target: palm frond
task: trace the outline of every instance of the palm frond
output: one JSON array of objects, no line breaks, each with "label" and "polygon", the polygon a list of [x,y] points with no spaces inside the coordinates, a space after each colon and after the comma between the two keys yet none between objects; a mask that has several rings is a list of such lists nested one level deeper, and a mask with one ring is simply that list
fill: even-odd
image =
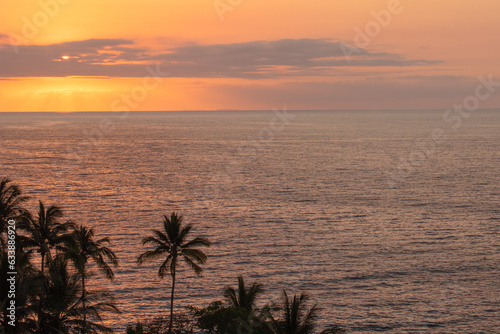
[{"label": "palm frond", "polygon": [[94,261],[102,272],[105,274],[108,279],[112,280],[114,279],[114,275],[113,271],[109,265],[106,262],[101,254],[98,253],[96,254],[91,255]]},{"label": "palm frond", "polygon": [[198,249],[181,249],[181,253],[185,256],[195,261],[200,264],[202,264],[206,263],[207,259],[207,255],[202,251]]},{"label": "palm frond", "polygon": [[138,264],[142,264],[146,261],[149,260],[153,260],[169,252],[168,251],[168,250],[164,248],[160,248],[160,247],[154,250],[148,251],[145,252],[138,257],[137,262]]},{"label": "palm frond", "polygon": [[234,307],[238,307],[240,306],[237,295],[236,291],[233,287],[227,286],[224,291],[224,295],[227,300],[229,301],[230,305]]},{"label": "palm frond", "polygon": [[201,276],[202,270],[202,268],[188,257],[189,256],[183,256],[184,261],[193,269],[198,276]]},{"label": "palm frond", "polygon": [[[149,236],[142,239],[142,244],[145,245],[152,244],[158,246],[166,246],[164,245],[171,246],[161,240],[153,236]],[[154,234],[155,233],[159,231],[154,230]]]},{"label": "palm frond", "polygon": [[192,229],[192,225],[190,224],[183,227],[182,228],[178,234],[176,238],[176,243],[180,245],[182,245],[183,244],[186,237]]},{"label": "palm frond", "polygon": [[211,246],[211,243],[207,238],[197,237],[196,238],[182,245],[182,248],[185,249],[195,247],[203,246],[207,247]]}]

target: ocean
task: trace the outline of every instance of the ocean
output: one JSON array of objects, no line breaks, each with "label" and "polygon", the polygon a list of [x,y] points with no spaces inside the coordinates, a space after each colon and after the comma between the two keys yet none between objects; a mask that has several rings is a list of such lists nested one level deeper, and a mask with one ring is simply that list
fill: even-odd
[{"label": "ocean", "polygon": [[179,311],[188,305],[206,306],[209,302],[222,299],[224,286],[237,284],[237,275],[243,275],[247,282],[260,281],[266,290],[259,303],[278,301],[284,288],[290,293],[307,292],[322,310],[318,322],[320,330],[330,324],[342,325],[353,333],[495,333],[500,325],[500,111],[487,110],[475,111],[467,118],[451,118],[438,111],[278,111],[157,112],[115,113],[0,113],[0,176],[8,176],[32,198],[28,205],[33,210],[38,200],[63,207],[66,218],[97,228],[98,237],[109,236],[120,261],[114,283],[97,277],[91,286],[112,290],[122,314],[105,322],[121,333],[127,324],[169,311],[170,279],[160,280],[157,276],[158,263],[136,266],[136,257],[145,250],[140,240],[160,225],[164,214],[177,211],[193,226],[192,236],[205,236],[212,241],[202,278],[184,266],[179,272],[175,307]]}]

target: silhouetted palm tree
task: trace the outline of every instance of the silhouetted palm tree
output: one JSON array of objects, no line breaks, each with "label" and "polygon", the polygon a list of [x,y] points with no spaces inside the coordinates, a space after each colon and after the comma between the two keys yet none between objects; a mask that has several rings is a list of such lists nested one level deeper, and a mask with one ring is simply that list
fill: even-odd
[{"label": "silhouetted palm tree", "polygon": [[223,308],[223,315],[225,311],[229,315],[237,316],[234,322],[238,332],[254,332],[262,334],[271,334],[272,332],[265,320],[270,309],[270,305],[265,305],[262,309],[258,309],[256,306],[257,299],[264,291],[262,284],[254,281],[250,287],[245,287],[245,282],[242,276],[238,276],[238,286],[237,290],[232,287],[227,286],[224,291],[224,296],[231,306],[228,308]]},{"label": "silhouetted palm tree", "polygon": [[43,275],[46,263],[50,262],[51,258],[51,249],[60,249],[63,244],[72,238],[66,233],[74,225],[69,222],[61,223],[57,220],[64,215],[58,206],[51,206],[46,209],[43,203],[40,200],[39,205],[38,217],[34,218],[28,212],[25,217],[26,222],[24,227],[29,235],[20,237],[20,241],[28,248],[34,248],[41,256],[41,271]]},{"label": "silhouetted palm tree", "polygon": [[139,256],[137,262],[141,264],[146,261],[155,259],[159,257],[166,256],[159,267],[158,274],[160,278],[164,278],[165,274],[170,274],[172,278],[172,285],[170,303],[170,318],[169,333],[172,333],[173,317],[173,307],[176,276],[176,270],[181,258],[193,269],[199,277],[203,269],[198,265],[206,263],[207,257],[205,253],[194,247],[205,246],[207,247],[211,245],[208,239],[197,237],[190,241],[186,241],[186,237],[192,229],[192,225],[182,226],[183,217],[173,212],[170,217],[164,216],[163,227],[163,231],[156,230],[152,230],[154,236],[145,237],[142,241],[143,245],[152,244],[156,249],[145,252]]},{"label": "silhouetted palm tree", "polygon": [[262,283],[255,282],[248,288],[245,287],[245,283],[243,277],[239,275],[238,280],[238,292],[233,288],[229,286],[225,288],[224,295],[229,302],[233,307],[239,307],[251,312],[254,307],[257,297],[263,292]]},{"label": "silhouetted palm tree", "polygon": [[302,293],[299,295],[294,295],[293,298],[289,298],[285,290],[283,292],[283,304],[281,310],[283,312],[281,320],[276,320],[271,315],[270,318],[274,333],[279,334],[308,334],[313,332],[314,326],[314,321],[317,315],[318,309],[315,305],[307,311],[307,309],[305,304],[309,298],[306,294]]},{"label": "silhouetted palm tree", "polygon": [[25,210],[21,208],[21,204],[26,201],[28,197],[22,195],[22,192],[18,186],[11,184],[11,180],[5,177],[0,180],[0,246],[3,250],[5,245],[4,234],[6,230],[8,220],[19,217]]},{"label": "silhouetted palm tree", "polygon": [[[51,262],[52,257],[51,250],[61,249],[63,244],[71,238],[67,232],[73,224],[69,222],[61,223],[58,220],[64,215],[58,206],[51,206],[46,209],[43,203],[39,201],[38,217],[34,218],[31,213],[27,212],[24,214],[22,227],[27,233],[18,237],[19,243],[28,249],[34,249],[41,255],[41,267],[40,271],[42,276],[45,275],[45,266]],[[38,306],[37,328],[41,329],[43,315],[40,302]]]},{"label": "silhouetted palm tree", "polygon": [[[108,279],[112,280],[114,276],[113,270],[107,262],[108,260],[113,266],[118,267],[118,261],[114,252],[104,245],[111,243],[108,237],[97,240],[94,240],[94,229],[85,227],[81,225],[74,228],[71,239],[67,244],[64,253],[65,258],[71,260],[81,276],[82,289],[81,294],[81,298],[83,309],[86,309],[86,291],[85,287],[86,271],[87,264],[91,260],[95,263],[100,270],[105,274]],[[86,322],[86,313],[83,313],[84,325]],[[83,333],[85,328],[83,328],[82,333]]]},{"label": "silhouetted palm tree", "polygon": [[[81,283],[81,276],[78,270],[71,273],[68,269],[66,259],[61,256],[57,256],[49,265],[41,301],[41,305],[43,310],[40,325],[40,333],[60,333],[60,334],[81,332],[82,333],[113,333],[111,329],[101,324],[102,320],[101,315],[104,312],[120,313],[114,305],[112,299],[108,294],[101,292],[97,294],[89,293],[89,303],[86,305],[82,305],[80,296],[83,289]],[[91,316],[91,320],[86,319],[82,320],[82,316],[87,314]]]}]

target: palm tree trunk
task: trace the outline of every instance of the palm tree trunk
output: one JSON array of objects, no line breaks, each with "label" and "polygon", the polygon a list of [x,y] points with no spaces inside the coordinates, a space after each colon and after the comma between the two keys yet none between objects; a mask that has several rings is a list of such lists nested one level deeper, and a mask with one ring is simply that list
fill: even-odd
[{"label": "palm tree trunk", "polygon": [[83,272],[82,277],[82,297],[83,323],[82,334],[85,333],[86,327],[86,318],[85,299],[85,275]]},{"label": "palm tree trunk", "polygon": [[172,334],[173,322],[173,309],[174,297],[175,283],[176,275],[175,270],[172,274],[172,288],[171,293],[170,312],[170,319],[169,330],[169,334]]},{"label": "palm tree trunk", "polygon": [[[39,300],[38,311],[38,316],[36,325],[37,327],[37,332],[41,331],[40,330],[41,324],[42,308],[41,303],[41,299]],[[41,255],[41,271],[42,277],[44,274],[44,270],[45,254],[43,250],[42,249],[40,253]]]},{"label": "palm tree trunk", "polygon": [[41,272],[43,276],[44,273],[44,267],[45,255],[43,251],[41,251]]}]

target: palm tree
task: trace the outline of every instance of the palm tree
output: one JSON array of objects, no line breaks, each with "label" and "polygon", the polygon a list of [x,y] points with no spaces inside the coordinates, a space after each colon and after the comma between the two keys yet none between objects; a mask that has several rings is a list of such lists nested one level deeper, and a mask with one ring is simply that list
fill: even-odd
[{"label": "palm tree", "polygon": [[30,213],[26,213],[25,218],[26,222],[24,227],[29,235],[20,237],[20,241],[28,248],[35,248],[41,257],[41,272],[43,275],[44,271],[45,265],[51,261],[51,249],[62,249],[62,245],[70,239],[70,235],[66,233],[74,224],[70,222],[61,223],[57,220],[64,215],[58,206],[51,206],[46,209],[43,203],[40,200],[38,215],[35,220]]},{"label": "palm tree", "polygon": [[[266,305],[261,309],[256,309],[256,303],[258,296],[264,292],[263,285],[258,282],[253,282],[251,286],[247,288],[244,280],[242,276],[238,276],[238,287],[237,291],[233,287],[227,286],[224,291],[224,296],[230,305],[229,314],[236,315],[237,317],[236,321],[238,332],[241,332],[241,328],[246,328],[253,332],[255,331],[262,334],[272,333],[266,321],[266,316],[271,306]],[[227,313],[228,309],[222,309]]]},{"label": "palm tree", "polygon": [[274,334],[308,334],[313,332],[314,326],[314,321],[317,316],[318,309],[315,305],[307,311],[306,305],[305,305],[309,298],[306,294],[302,293],[299,295],[294,295],[293,298],[289,298],[285,289],[283,292],[283,305],[281,309],[283,312],[282,319],[276,321],[271,315],[270,318],[273,328]]},{"label": "palm tree", "polygon": [[[81,275],[79,271],[72,271],[68,270],[67,261],[63,256],[57,256],[49,265],[44,284],[41,305],[43,309],[40,330],[41,333],[60,333],[60,334],[81,332],[82,333],[113,333],[111,329],[101,324],[102,321],[101,314],[105,312],[119,313],[119,310],[114,306],[112,297],[108,294],[101,292],[88,294],[90,304],[82,305],[80,295],[83,288],[81,284]],[[91,314],[92,320],[81,320],[82,315]],[[94,319],[98,321],[92,321]]]},{"label": "palm tree", "polygon": [[158,276],[163,279],[166,274],[170,274],[172,278],[172,283],[170,303],[170,318],[169,333],[172,334],[174,296],[176,277],[176,271],[179,264],[179,260],[182,259],[191,267],[198,276],[201,276],[202,270],[199,264],[204,264],[207,259],[206,253],[194,247],[204,246],[208,247],[212,243],[206,238],[197,237],[190,241],[186,241],[186,238],[193,226],[189,224],[185,226],[182,225],[183,217],[178,215],[173,211],[170,217],[164,216],[163,225],[163,231],[156,230],[152,230],[154,236],[145,237],[142,241],[143,245],[151,244],[156,248],[145,252],[138,257],[137,263],[141,264],[148,260],[152,260],[162,256],[166,256],[163,260],[158,271]]},{"label": "palm tree", "polygon": [[248,288],[245,287],[245,283],[243,277],[239,275],[238,280],[238,292],[233,288],[229,286],[225,288],[224,295],[231,305],[231,306],[245,309],[249,312],[253,310],[258,295],[262,294],[263,290],[261,283],[255,282]]},{"label": "palm tree", "polygon": [[[26,235],[22,235],[18,237],[19,243],[28,249],[35,249],[41,255],[41,275],[45,275],[45,265],[50,263],[52,259],[51,249],[62,249],[62,245],[70,240],[70,235],[66,233],[74,225],[70,222],[60,223],[59,219],[64,215],[58,206],[51,206],[46,209],[43,203],[39,200],[39,206],[38,215],[35,219],[30,212],[25,212],[23,216],[23,222],[22,227],[27,231]],[[41,329],[43,313],[40,304],[38,306],[37,328]]]},{"label": "palm tree", "polygon": [[[81,276],[82,289],[81,294],[81,298],[83,309],[86,309],[86,288],[85,290],[86,268],[87,264],[91,259],[110,281],[114,279],[114,274],[112,269],[105,260],[108,260],[113,266],[118,267],[118,261],[114,251],[103,245],[110,243],[110,239],[106,237],[98,240],[94,240],[94,228],[87,228],[81,225],[73,228],[72,238],[67,242],[67,246],[64,250],[64,255],[67,259],[71,260]],[[86,322],[86,313],[83,313],[84,325]],[[83,334],[85,328],[82,331]]]},{"label": "palm tree", "polygon": [[5,240],[3,238],[3,233],[5,232],[8,220],[19,217],[25,210],[21,208],[21,204],[27,200],[28,200],[28,197],[22,195],[22,192],[18,186],[11,184],[11,180],[5,177],[0,180],[0,245],[0,249],[4,249],[5,244]]}]

